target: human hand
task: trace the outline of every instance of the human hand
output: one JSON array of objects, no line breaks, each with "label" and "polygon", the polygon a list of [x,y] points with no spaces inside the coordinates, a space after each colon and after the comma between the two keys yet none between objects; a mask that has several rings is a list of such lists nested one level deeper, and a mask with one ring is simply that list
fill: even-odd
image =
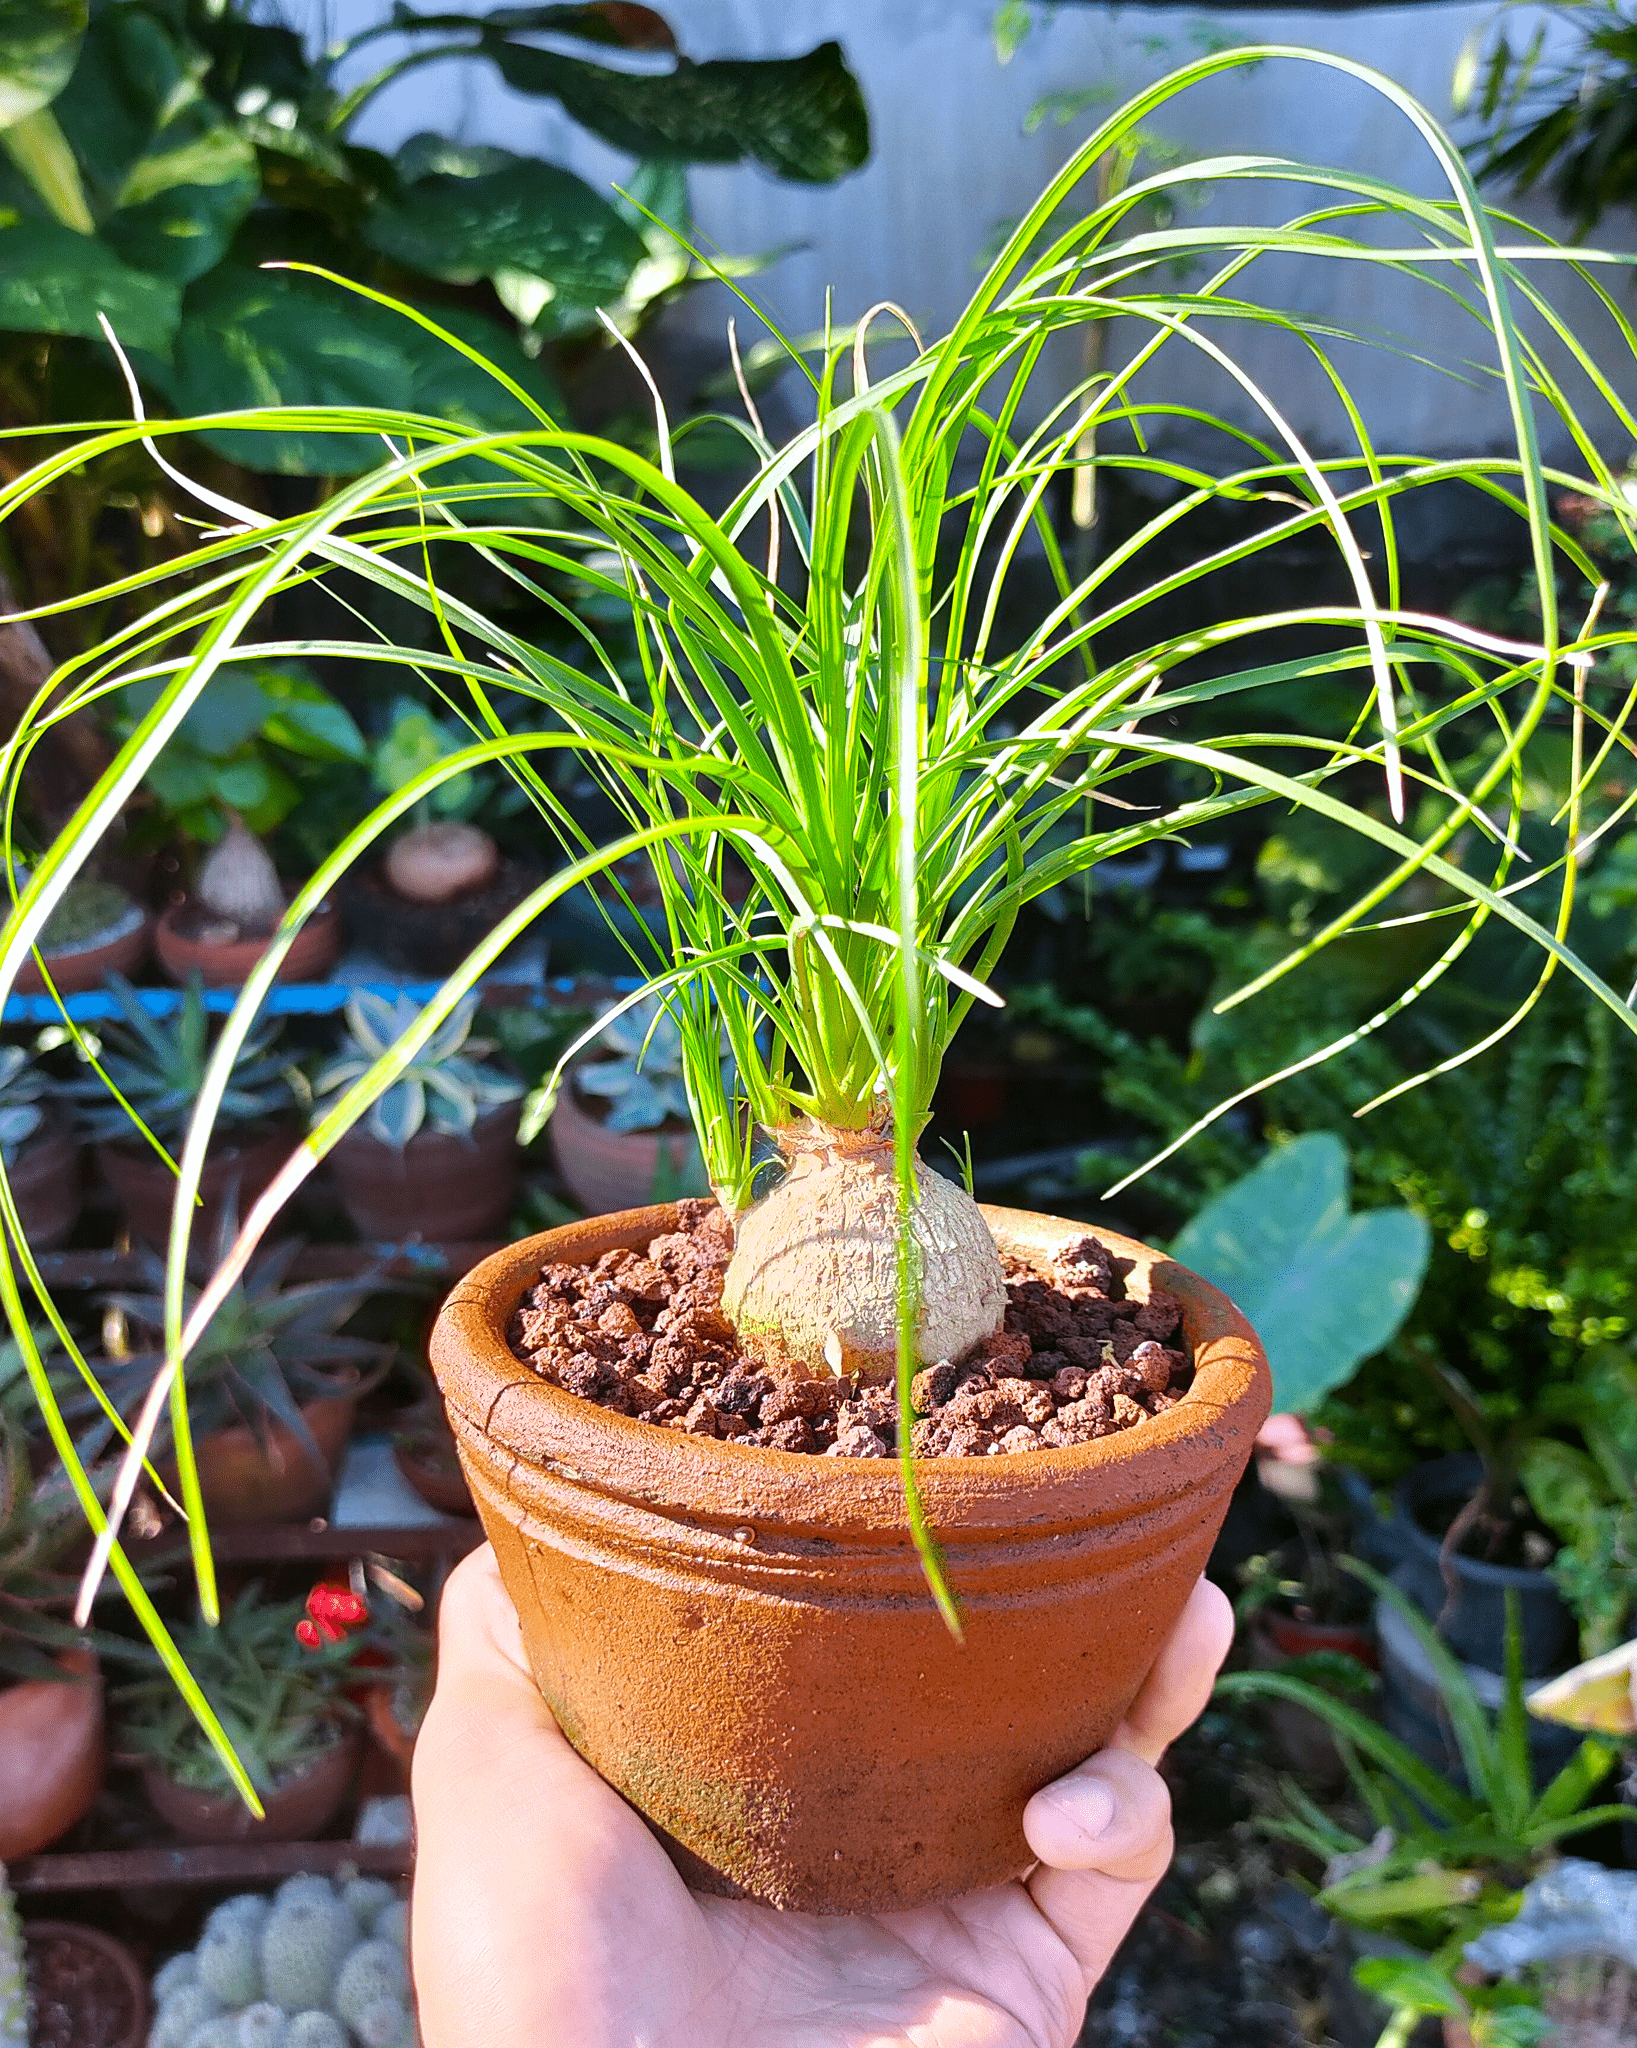
[{"label": "human hand", "polygon": [[939,1906],[864,1918],[817,1917],[690,1893],[641,1817],[570,1747],[541,1698],[527,1663],[515,1614],[486,1545],[452,1573],[442,1600],[438,1685],[414,1751],[413,1788],[418,1842],[410,1940],[425,2048],[1069,2048],[1081,2029],[1086,2000],[1172,1855],[1169,1797],[1155,1767],[1166,1746],[1202,1712],[1233,1629],[1227,1598],[1202,1580],[1111,1746],[1034,1796],[1024,1812],[1024,1834],[1039,1863],[1030,1877]]}]

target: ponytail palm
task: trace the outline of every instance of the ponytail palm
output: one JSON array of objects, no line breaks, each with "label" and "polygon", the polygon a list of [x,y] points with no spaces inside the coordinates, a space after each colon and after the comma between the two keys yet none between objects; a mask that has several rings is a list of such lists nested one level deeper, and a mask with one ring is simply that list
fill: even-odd
[{"label": "ponytail palm", "polygon": [[[0,988],[8,987],[52,906],[197,698],[229,659],[350,661],[371,686],[437,697],[471,737],[361,820],[298,896],[224,1030],[182,1154],[171,1247],[167,1361],[136,1432],[140,1444],[167,1398],[207,1606],[210,1569],[187,1435],[186,1356],[212,1305],[212,1288],[183,1323],[189,1201],[229,1073],[291,937],[344,872],[442,783],[490,761],[515,775],[561,860],[325,1115],[252,1215],[214,1288],[224,1290],[292,1189],[410,1064],[501,950],[566,891],[646,853],[663,912],[628,938],[646,997],[660,997],[681,1033],[687,1094],[710,1177],[741,1227],[726,1299],[746,1339],[811,1371],[897,1372],[979,1342],[1003,1308],[998,1259],[974,1206],[915,1158],[944,1052],[1030,901],[1102,860],[1260,808],[1311,810],[1372,842],[1378,870],[1350,907],[1239,995],[1248,996],[1343,934],[1397,919],[1427,926],[1417,978],[1366,1032],[1444,976],[1490,920],[1539,947],[1540,985],[1561,965],[1631,1025],[1631,1011],[1564,945],[1576,868],[1629,706],[1590,664],[1603,643],[1592,621],[1558,618],[1557,560],[1588,566],[1550,517],[1548,486],[1571,482],[1630,525],[1628,504],[1557,383],[1551,361],[1572,355],[1632,436],[1637,422],[1551,308],[1565,253],[1478,205],[1457,151],[1399,89],[1337,58],[1301,60],[1387,95],[1448,185],[1435,202],[1357,175],[1240,156],[1185,167],[1253,220],[1270,187],[1306,195],[1289,224],[1144,227],[1184,174],[1167,168],[1099,196],[1096,165],[1196,82],[1297,52],[1230,50],[1178,71],[1101,124],[1010,236],[950,334],[926,344],[890,309],[806,360],[812,421],[781,447],[739,419],[751,476],[718,514],[685,487],[688,433],[657,412],[651,455],[563,426],[495,369],[518,413],[510,432],[361,407],[273,411],[91,430],[0,494],[11,514],[65,473],[146,439],[165,465],[185,429],[354,434],[381,458],[307,514],[269,520],[196,490],[219,520],[188,555],[56,609],[121,602],[130,622],[64,668],[2,756],[9,803],[25,788],[31,749],[56,716],[140,690],[147,710],[70,827],[31,873],[0,950]],[[1464,379],[1499,386],[1511,432],[1500,452],[1437,460],[1376,448],[1337,364],[1357,335],[1302,325],[1264,299],[1298,258],[1386,278],[1472,317]],[[1405,604],[1395,534],[1407,500],[1458,483],[1515,517],[1533,568],[1539,639],[1507,641]],[[1054,485],[1088,461],[1151,493],[1135,530],[1085,573],[1070,570],[1050,520]],[[1333,394],[1344,455],[1314,455],[1243,361],[1269,335],[1306,356]],[[1340,597],[1295,587],[1258,616],[1213,615],[1224,580],[1295,541],[1330,549]],[[332,583],[359,624],[331,640],[269,637],[269,600],[315,579]],[[596,777],[623,820],[612,843],[594,846],[557,795],[551,759],[567,749]],[[1517,840],[1526,782],[1557,778],[1554,853],[1523,866]],[[1202,360],[1232,397],[1232,421],[1167,400],[1167,369]],[[26,1347],[23,1289],[41,1289],[7,1194],[6,1306]],[[421,615],[420,646],[395,645],[369,623],[375,596]],[[758,1130],[778,1139],[792,1172],[758,1204]],[[1541,459],[1537,415],[1578,450],[1584,475],[1556,474]],[[1065,394],[1049,374],[1064,344],[1101,367]],[[1609,299],[1609,327],[1628,354],[1633,334]],[[469,595],[501,586],[504,615]]]}]

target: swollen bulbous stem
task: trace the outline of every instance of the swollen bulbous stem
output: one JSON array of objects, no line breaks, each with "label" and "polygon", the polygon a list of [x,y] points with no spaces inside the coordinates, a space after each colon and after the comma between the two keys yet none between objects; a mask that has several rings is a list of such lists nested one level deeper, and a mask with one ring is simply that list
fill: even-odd
[{"label": "swollen bulbous stem", "polygon": [[[899,1193],[890,1138],[877,1131],[842,1131],[811,1123],[777,1135],[790,1165],[786,1179],[738,1218],[735,1248],[724,1282],[723,1308],[749,1351],[817,1377],[832,1373],[862,1380],[890,1381],[896,1369],[899,1304]],[[915,1352],[918,1365],[959,1360],[1002,1327],[1006,1301],[1004,1276],[993,1237],[971,1195],[918,1162],[910,1230],[917,1285]]]},{"label": "swollen bulbous stem", "polygon": [[259,840],[250,832],[236,813],[230,813],[227,831],[201,865],[195,887],[196,898],[214,915],[239,926],[246,933],[270,932],[283,915],[285,900],[273,862]]}]

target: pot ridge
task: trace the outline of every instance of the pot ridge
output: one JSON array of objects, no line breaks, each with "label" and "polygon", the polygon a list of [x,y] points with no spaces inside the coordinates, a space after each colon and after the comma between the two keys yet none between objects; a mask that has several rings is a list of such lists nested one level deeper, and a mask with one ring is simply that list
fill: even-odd
[{"label": "pot ridge", "polygon": [[[692,1884],[819,1912],[887,1911],[1017,1876],[1031,1861],[1019,1824],[1027,1796],[1109,1739],[1198,1577],[1269,1402],[1267,1367],[1247,1323],[1219,1291],[1135,1243],[1099,1230],[1140,1297],[1154,1280],[1180,1299],[1197,1372],[1192,1390],[1158,1418],[1088,1445],[989,1458],[920,1460],[916,1474],[967,1629],[957,1645],[934,1610],[911,1539],[896,1461],[819,1458],[697,1438],[603,1410],[547,1384],[512,1356],[504,1335],[516,1305],[546,1262],[586,1262],[674,1227],[675,1206],[661,1204],[551,1231],[487,1259],[453,1290],[434,1330],[432,1354],[470,1485],[519,1616],[534,1673],[571,1742],[648,1817]],[[1087,1234],[1084,1224],[991,1207],[984,1212],[1000,1243],[1037,1250]]]}]

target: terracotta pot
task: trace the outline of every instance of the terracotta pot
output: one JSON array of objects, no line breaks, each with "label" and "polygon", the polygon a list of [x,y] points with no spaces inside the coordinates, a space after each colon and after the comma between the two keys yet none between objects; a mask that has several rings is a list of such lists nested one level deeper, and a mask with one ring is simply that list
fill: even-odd
[{"label": "terracotta pot", "polygon": [[612,1131],[583,1105],[571,1076],[560,1091],[547,1126],[555,1161],[562,1179],[576,1201],[593,1216],[613,1214],[649,1203],[661,1192],[669,1197],[706,1190],[693,1132]]},{"label": "terracotta pot", "polygon": [[419,1437],[394,1444],[394,1459],[399,1471],[418,1496],[429,1505],[448,1515],[470,1518],[475,1512],[469,1488],[452,1442],[445,1431],[445,1446],[440,1446],[434,1439]]},{"label": "terracotta pot", "polygon": [[[175,905],[161,915],[155,933],[155,949],[167,974],[177,983],[185,983],[197,973],[206,986],[239,987],[268,949],[266,939],[246,939],[227,943],[203,941],[185,936],[178,923],[185,905]],[[340,952],[340,925],[332,904],[326,903],[312,915],[295,938],[276,978],[286,984],[323,980]]]},{"label": "terracotta pot", "polygon": [[84,1816],[96,1799],[105,1771],[103,1684],[94,1654],[89,1650],[71,1650],[59,1657],[65,1678],[25,1680],[0,1691],[0,1864],[31,1855],[51,1844]]},{"label": "terracotta pot", "polygon": [[80,1148],[67,1128],[48,1112],[44,1125],[8,1169],[9,1182],[26,1236],[36,1251],[53,1249],[65,1241],[73,1230],[81,1209]]},{"label": "terracotta pot", "polygon": [[[1140,1296],[1153,1276],[1181,1302],[1197,1377],[1183,1401],[1140,1427],[1076,1448],[920,1465],[925,1505],[965,1620],[964,1644],[949,1637],[924,1587],[894,1463],[806,1457],[675,1433],[583,1402],[546,1383],[513,1357],[503,1335],[517,1303],[546,1262],[586,1262],[675,1226],[671,1204],[551,1230],[482,1263],[451,1293],[432,1335],[432,1355],[474,1496],[514,1603],[540,1689],[576,1747],[651,1821],[693,1884],[825,1914],[886,1910],[949,1897],[1019,1875],[1031,1862],[1019,1821],[1029,1795],[1108,1741],[1190,1593],[1270,1403],[1270,1375],[1252,1331],[1224,1295],[1145,1248],[1105,1232],[1102,1239],[1134,1264],[1129,1285]],[[1084,1234],[1085,1225],[991,1207],[984,1211],[1000,1243],[1043,1249]]]},{"label": "terracotta pot", "polygon": [[[309,1520],[326,1512],[353,1424],[357,1395],[347,1392],[304,1402],[300,1411],[323,1456],[315,1460],[311,1447],[282,1423],[269,1422],[261,1434],[239,1424],[201,1437],[195,1447],[203,1499],[211,1521],[222,1526]],[[159,1468],[170,1485],[174,1474],[167,1462]]]},{"label": "terracotta pot", "polygon": [[1371,1672],[1378,1670],[1379,1662],[1373,1630],[1367,1622],[1349,1624],[1314,1621],[1271,1607],[1256,1616],[1269,1645],[1282,1657],[1288,1659],[1321,1652],[1349,1657]]},{"label": "terracotta pot", "polygon": [[504,1224],[515,1198],[519,1169],[517,1134],[520,1104],[503,1104],[479,1118],[470,1136],[448,1135],[422,1129],[400,1150],[356,1126],[331,1152],[330,1162],[348,1218],[365,1239],[397,1243],[412,1238],[432,1243],[455,1243],[494,1235]]},{"label": "terracotta pot", "polygon": [[35,2010],[30,2038],[34,2048],[142,2048],[149,2019],[149,1991],[144,1973],[127,1944],[100,1929],[63,1921],[32,1921],[25,1924],[24,1937]]},{"label": "terracotta pot", "polygon": [[[99,990],[110,973],[130,976],[147,953],[152,920],[140,911],[133,923],[96,943],[69,951],[44,953],[46,964],[58,994],[66,996]],[[31,955],[21,967],[14,985],[16,993],[37,994],[45,993],[45,981]]]},{"label": "terracotta pot", "polygon": [[350,1720],[342,1725],[336,1742],[300,1770],[262,1795],[266,1818],[258,1822],[235,1793],[205,1791],[176,1784],[157,1763],[148,1764],[141,1773],[145,1792],[154,1810],[182,1840],[201,1843],[240,1841],[304,1841],[318,1838],[346,1800],[357,1775],[365,1734],[362,1724]]},{"label": "terracotta pot", "polygon": [[[273,1179],[300,1139],[294,1129],[244,1132],[235,1142],[220,1143],[208,1154],[200,1183],[201,1206],[195,1212],[192,1243],[202,1257],[209,1254],[226,1203],[234,1201],[241,1218]],[[177,1182],[167,1166],[147,1145],[118,1139],[94,1147],[95,1164],[116,1197],[133,1237],[160,1250],[167,1244]]]}]

